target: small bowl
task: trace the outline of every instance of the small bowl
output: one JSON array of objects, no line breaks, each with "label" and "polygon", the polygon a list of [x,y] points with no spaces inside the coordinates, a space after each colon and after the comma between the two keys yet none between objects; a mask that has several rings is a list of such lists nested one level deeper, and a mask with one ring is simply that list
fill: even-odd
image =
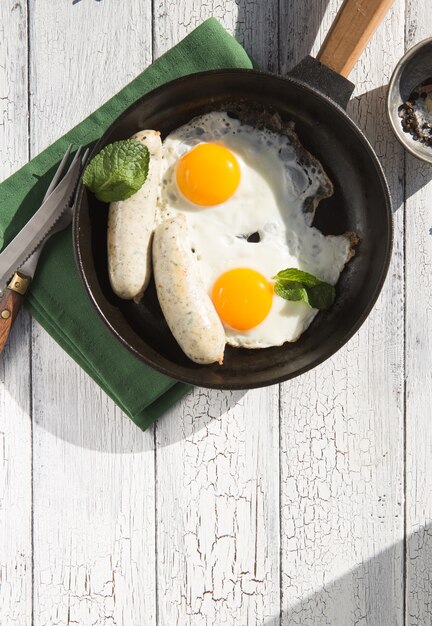
[{"label": "small bowl", "polygon": [[387,98],[387,112],[390,124],[397,138],[408,151],[416,157],[432,165],[432,148],[419,140],[415,140],[411,133],[404,131],[399,114],[399,108],[409,97],[414,89],[424,81],[432,77],[432,37],[420,42],[408,51],[401,59],[395,68],[389,83]]}]

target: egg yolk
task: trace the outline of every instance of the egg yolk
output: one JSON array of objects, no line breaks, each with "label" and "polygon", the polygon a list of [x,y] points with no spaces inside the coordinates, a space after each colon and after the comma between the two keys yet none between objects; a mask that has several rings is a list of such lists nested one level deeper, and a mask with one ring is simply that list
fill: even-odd
[{"label": "egg yolk", "polygon": [[202,143],[193,148],[179,159],[176,170],[176,178],[178,187],[183,195],[194,204],[205,206],[210,206],[222,203],[229,199],[237,189],[240,179],[240,168],[236,158],[232,152],[222,145],[211,143]]},{"label": "egg yolk", "polygon": [[260,324],[267,316],[272,306],[273,290],[272,285],[257,271],[247,268],[236,268],[226,272],[217,279],[213,287],[211,296],[214,305],[219,316],[224,323],[234,329],[241,330],[248,330]]}]

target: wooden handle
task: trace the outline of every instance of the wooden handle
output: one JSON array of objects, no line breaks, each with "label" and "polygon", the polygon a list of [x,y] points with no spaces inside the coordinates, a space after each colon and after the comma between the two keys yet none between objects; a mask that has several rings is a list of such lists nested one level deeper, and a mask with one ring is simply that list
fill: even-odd
[{"label": "wooden handle", "polygon": [[347,78],[376,29],[395,0],[345,0],[316,58],[322,63]]},{"label": "wooden handle", "polygon": [[0,298],[0,353],[2,352],[10,334],[12,326],[25,298],[25,295],[32,279],[17,272],[12,279],[8,286],[4,291]]},{"label": "wooden handle", "polygon": [[12,326],[24,300],[24,296],[7,288],[0,299],[0,352],[2,351],[8,339]]}]

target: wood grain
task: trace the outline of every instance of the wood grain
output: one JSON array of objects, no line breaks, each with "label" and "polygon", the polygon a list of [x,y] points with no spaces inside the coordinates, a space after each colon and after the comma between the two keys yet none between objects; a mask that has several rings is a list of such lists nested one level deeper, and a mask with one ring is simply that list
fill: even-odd
[{"label": "wood grain", "polygon": [[[396,239],[392,265],[386,286],[370,318],[349,343],[332,358],[315,370],[282,386],[281,403],[281,515],[282,624],[345,626],[351,624],[396,626],[403,623],[403,300],[403,216],[401,211],[396,213]],[[398,1],[370,44],[351,78],[359,85],[349,108],[350,115],[358,122],[374,145],[385,168],[396,209],[403,201],[403,155],[386,124],[384,83],[403,48],[403,3]],[[339,2],[329,2],[323,24],[314,40],[314,33],[302,32],[301,37],[313,42],[312,52],[318,48],[326,26],[338,9]]]},{"label": "wood grain", "polygon": [[223,624],[228,626],[263,624],[279,616],[279,539],[278,398],[275,387],[247,392],[211,392],[197,388],[180,407],[173,408],[157,425],[157,527],[159,623],[187,626]]},{"label": "wood grain", "polygon": [[[432,241],[432,168],[407,154],[406,159],[406,253],[405,257],[406,291],[406,460],[407,467],[406,482],[406,574],[407,578],[406,593],[406,626],[414,626],[432,623],[432,581],[431,577],[432,557],[432,474],[430,469],[432,453],[432,428],[431,424],[432,388],[431,364],[432,360],[432,299],[431,295]],[[407,4],[406,45],[407,50],[422,40],[431,36],[432,22],[430,3],[426,0]]]},{"label": "wood grain", "polygon": [[[34,494],[34,619],[37,626],[75,623],[81,626],[154,625],[156,617],[155,590],[155,514],[153,433],[139,431],[48,335],[35,324],[33,337]],[[33,0],[31,4],[31,105],[32,155],[38,152],[113,95],[151,61],[151,4],[137,0],[122,3],[112,0],[58,3],[55,12],[49,0]]]},{"label": "wood grain", "polygon": [[8,340],[15,320],[20,310],[24,300],[24,296],[7,288],[0,297],[0,353],[2,352]]},{"label": "wood grain", "polygon": [[317,55],[318,60],[343,76],[347,77],[360,57],[367,44],[391,6],[394,0],[345,0],[336,17]]},{"label": "wood grain", "polygon": [[[29,319],[24,311],[17,320],[7,346],[0,356],[0,624],[7,626],[29,626],[31,622],[32,599],[31,500],[31,453],[30,388],[30,352]],[[27,4],[23,1],[4,0],[0,5],[0,178],[4,179],[25,162],[28,155],[27,124]]]},{"label": "wood grain", "polygon": [[[0,624],[5,626],[86,625],[131,626],[281,625],[322,626],[425,626],[432,623],[430,570],[432,559],[431,410],[430,271],[432,256],[431,169],[403,153],[385,120],[385,84],[404,48],[430,35],[432,25],[428,0],[397,0],[350,77],[359,85],[348,110],[374,145],[388,178],[395,209],[395,247],[387,284],[370,318],[348,345],[322,367],[282,386],[242,394],[197,389],[160,420],[154,432],[141,433],[38,326],[34,323],[30,367],[30,323],[24,311],[17,320],[9,342],[0,358]],[[30,40],[30,123],[32,155],[39,151],[118,90],[152,60],[212,13],[236,36],[261,67],[284,72],[309,52],[316,54],[340,5],[340,0],[318,0],[314,3],[288,2],[156,0],[152,16],[150,0],[119,3],[114,0],[57,2],[55,13],[49,0],[29,0]],[[0,5],[0,173],[4,178],[27,159],[27,8],[24,0],[6,1]],[[32,617],[32,453],[34,502],[34,609]],[[406,398],[406,476],[404,472],[404,402]],[[406,558],[406,600],[404,608],[404,554]],[[403,543],[405,510],[407,537]],[[33,453],[30,411],[33,415]],[[404,276],[408,295],[404,303]]]},{"label": "wood grain", "polygon": [[195,27],[210,16],[217,18],[226,29],[235,36],[261,69],[268,69],[272,71],[278,71],[278,0],[272,0],[265,2],[258,2],[251,0],[229,0],[225,2],[219,2],[215,0],[154,0],[154,38],[153,45],[155,56],[159,56],[182,38]]},{"label": "wood grain", "polygon": [[[198,389],[159,421],[157,427],[157,525],[159,624],[177,624],[183,626],[198,626],[221,624],[228,626],[265,624],[279,616],[279,525],[278,387],[272,387],[243,395],[229,392],[217,393]],[[277,29],[277,3],[231,2],[156,2],[155,54],[161,54],[202,20],[212,15],[221,18],[226,28],[237,36],[261,67],[278,68]]]}]

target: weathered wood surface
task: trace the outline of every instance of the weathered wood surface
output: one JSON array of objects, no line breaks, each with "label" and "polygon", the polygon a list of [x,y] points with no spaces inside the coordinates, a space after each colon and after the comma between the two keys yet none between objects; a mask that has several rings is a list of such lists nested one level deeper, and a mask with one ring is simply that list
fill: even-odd
[{"label": "weathered wood surface", "polygon": [[[31,403],[31,360],[29,326],[29,318],[24,312],[16,322],[7,346],[0,357],[0,623],[16,626],[30,624],[32,604],[32,491],[31,476],[32,454],[32,431],[30,415]],[[14,2],[8,0],[0,4],[0,173],[2,180],[27,161],[28,156],[27,99],[28,90],[27,69],[27,10],[25,1]]]},{"label": "weathered wood surface", "polygon": [[[403,596],[403,383],[403,207],[395,215],[395,248],[388,281],[373,312],[363,327],[337,355],[315,370],[282,386],[281,403],[281,468],[282,592],[283,624],[344,626],[348,624],[403,624]],[[385,116],[385,82],[398,58],[404,53],[404,2],[395,2],[392,12],[371,42],[351,76],[357,87],[348,110],[375,147],[387,174],[395,209],[403,204],[403,154],[388,128]],[[340,2],[330,2],[313,46],[316,53]]]},{"label": "weathered wood surface", "polygon": [[[156,427],[158,576],[159,623],[204,626],[223,624],[227,626],[261,624],[279,613],[279,457],[278,453],[279,389],[275,386],[246,394],[197,390],[171,411]],[[239,38],[262,67],[277,67],[278,53],[272,39],[277,27],[277,3],[273,0],[267,3],[251,3],[247,9],[231,1],[225,3],[209,2],[204,5],[199,2],[178,3],[172,1],[158,2],[160,15],[155,24],[155,54],[160,55],[193,27],[214,13],[231,32],[237,32]]]},{"label": "weathered wood surface", "polygon": [[[108,624],[147,625],[155,624],[155,493],[153,432],[140,432],[65,354],[46,333],[34,323],[32,336],[33,476],[34,510],[34,623],[47,626],[74,623],[84,626]],[[37,153],[83,118],[130,80],[151,60],[151,3],[138,0],[123,3],[83,1],[77,4],[68,1],[57,5],[54,12],[52,2],[30,2],[30,102],[31,154]]]},{"label": "weathered wood surface", "polygon": [[[432,302],[431,294],[432,272],[432,168],[407,154],[406,159],[406,242],[405,265],[406,287],[406,490],[406,568],[407,580],[406,625],[413,626],[432,623],[432,531],[431,527],[432,513],[432,475],[431,471],[432,445]],[[407,4],[407,48],[432,35],[432,14],[427,0]]]},{"label": "weathered wood surface", "polygon": [[[351,76],[358,86],[348,109],[375,147],[388,177],[395,210],[395,247],[387,284],[370,318],[345,348],[315,371],[281,386],[243,394],[195,390],[146,433],[141,433],[37,325],[22,314],[0,363],[0,625],[188,626],[227,625],[375,626],[426,625],[432,622],[430,603],[432,552],[429,528],[432,507],[429,462],[432,450],[431,414],[429,265],[432,253],[429,168],[405,155],[390,132],[385,116],[385,85],[404,48],[431,34],[427,0],[397,0]],[[171,0],[155,1],[77,0],[53,4],[47,0],[5,1],[0,6],[0,173],[3,178],[98,106],[205,18],[213,14],[241,41],[261,67],[284,73],[308,52],[317,52],[341,1],[279,2]]]}]

